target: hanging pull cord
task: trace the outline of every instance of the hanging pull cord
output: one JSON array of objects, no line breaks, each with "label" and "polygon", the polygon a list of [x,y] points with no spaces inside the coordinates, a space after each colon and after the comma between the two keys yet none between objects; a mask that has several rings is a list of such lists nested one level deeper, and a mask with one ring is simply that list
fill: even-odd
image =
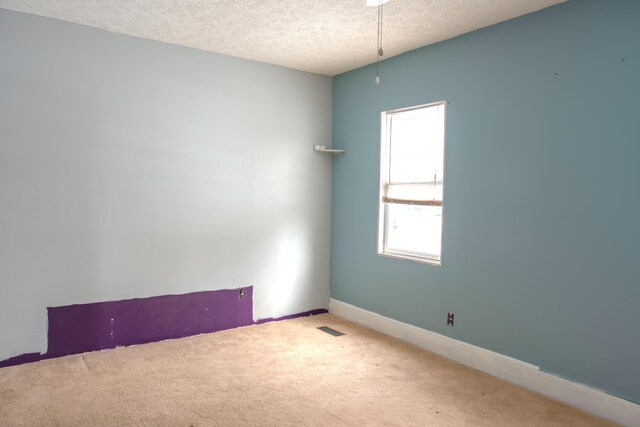
[{"label": "hanging pull cord", "polygon": [[380,0],[378,7],[378,17],[377,40],[377,47],[376,66],[376,70],[375,85],[380,85],[379,66],[380,59],[384,54],[382,47],[382,33],[383,11],[383,5],[382,0]]}]

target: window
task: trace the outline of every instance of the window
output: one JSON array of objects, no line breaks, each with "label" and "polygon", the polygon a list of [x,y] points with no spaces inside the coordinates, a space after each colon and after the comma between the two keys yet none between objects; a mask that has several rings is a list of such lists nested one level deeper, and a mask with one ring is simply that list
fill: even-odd
[{"label": "window", "polygon": [[379,232],[378,254],[408,259],[441,266],[442,248],[444,168],[445,101],[431,104],[383,112],[381,116],[381,154]]}]

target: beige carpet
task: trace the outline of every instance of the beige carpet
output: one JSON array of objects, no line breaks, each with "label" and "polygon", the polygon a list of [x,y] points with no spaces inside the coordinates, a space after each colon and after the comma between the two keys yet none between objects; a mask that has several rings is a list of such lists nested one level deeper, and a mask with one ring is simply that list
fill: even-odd
[{"label": "beige carpet", "polygon": [[[373,425],[403,426],[604,426],[612,424],[534,393],[331,315],[327,314],[181,339],[67,357],[0,369],[0,425],[94,426],[98,425],[201,426],[265,425],[270,426],[350,426]],[[347,334],[336,338],[315,328],[325,324]]]}]

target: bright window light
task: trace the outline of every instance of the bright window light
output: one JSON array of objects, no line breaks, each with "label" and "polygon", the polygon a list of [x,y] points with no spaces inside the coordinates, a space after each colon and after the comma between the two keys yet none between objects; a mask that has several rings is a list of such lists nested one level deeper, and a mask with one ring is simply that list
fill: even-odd
[{"label": "bright window light", "polygon": [[445,101],[437,103],[385,112],[381,114],[381,159],[379,241],[378,254],[441,265],[443,216],[444,169]]},{"label": "bright window light", "polygon": [[380,4],[384,4],[391,0],[366,0],[366,6],[373,7],[375,6],[376,7],[380,5]]}]

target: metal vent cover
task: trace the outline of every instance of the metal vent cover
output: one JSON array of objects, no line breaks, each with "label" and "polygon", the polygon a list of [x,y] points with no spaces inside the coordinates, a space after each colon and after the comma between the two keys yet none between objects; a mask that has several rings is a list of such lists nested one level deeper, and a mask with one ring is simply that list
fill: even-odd
[{"label": "metal vent cover", "polygon": [[341,336],[345,334],[330,327],[326,326],[321,326],[316,328],[335,337]]}]

